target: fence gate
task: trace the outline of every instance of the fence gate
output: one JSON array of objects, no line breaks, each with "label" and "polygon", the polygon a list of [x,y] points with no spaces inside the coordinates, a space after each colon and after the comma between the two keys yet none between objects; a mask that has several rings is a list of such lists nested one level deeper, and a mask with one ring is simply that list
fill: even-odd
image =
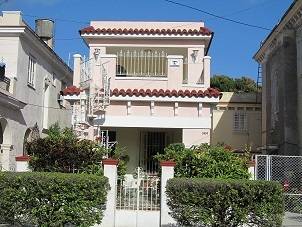
[{"label": "fence gate", "polygon": [[297,214],[302,221],[302,156],[288,156],[266,155],[256,155],[256,179],[260,180],[277,181],[281,183],[283,187],[284,191],[285,211],[288,215],[292,215]]},{"label": "fence gate", "polygon": [[143,172],[143,168],[139,167],[136,170],[135,174],[127,174],[123,177],[119,177],[117,183],[116,209],[115,224],[116,227],[146,227],[144,226],[153,227],[158,227],[160,224],[160,178],[156,175],[149,175]]}]

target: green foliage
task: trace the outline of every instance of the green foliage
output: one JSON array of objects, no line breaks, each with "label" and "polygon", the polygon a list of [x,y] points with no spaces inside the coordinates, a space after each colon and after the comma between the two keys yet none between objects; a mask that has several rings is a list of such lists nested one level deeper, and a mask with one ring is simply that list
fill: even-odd
[{"label": "green foliage", "polygon": [[0,223],[24,226],[28,225],[45,227],[48,226],[62,226],[68,223],[78,226],[88,227],[96,224],[100,224],[103,216],[103,212],[106,200],[107,191],[109,190],[109,186],[107,178],[95,175],[79,174],[49,173],[37,173],[4,173],[0,175]]},{"label": "green foliage", "polygon": [[211,78],[211,87],[217,88],[222,92],[257,92],[257,86],[255,81],[247,77],[236,78],[236,79],[227,76],[221,75],[216,75]]},{"label": "green foliage", "polygon": [[182,226],[194,226],[217,227],[242,226],[247,223],[250,226],[273,227],[281,226],[283,217],[283,193],[280,184],[276,182],[221,179],[195,179],[175,178],[168,181],[166,190],[168,198],[168,205],[171,211],[171,215]]},{"label": "green foliage", "polygon": [[78,140],[75,138],[65,137],[63,133],[62,136],[53,135],[48,137],[38,139],[28,144],[28,154],[32,157],[29,163],[32,170],[40,172],[61,172],[65,173],[81,171],[85,171],[87,167],[89,170],[92,166],[90,165],[99,164],[99,166],[102,159],[106,152],[106,151],[98,146],[93,141],[85,140]]},{"label": "green foliage", "polygon": [[103,175],[102,165],[100,164],[104,157],[113,158],[119,160],[118,169],[118,173],[121,177],[126,174],[126,165],[129,160],[129,156],[126,155],[126,149],[118,146],[114,149],[108,150],[95,142],[88,140],[78,140],[72,130],[68,128],[60,129],[59,125],[56,123],[49,128],[47,137],[38,139],[27,144],[27,148],[28,154],[32,157],[29,163],[30,167],[33,171],[44,172],[82,173],[86,173]]},{"label": "green foliage", "polygon": [[112,149],[109,154],[109,157],[119,161],[117,169],[117,172],[118,176],[122,176],[121,177],[125,175],[127,171],[127,164],[129,161],[129,157],[130,156],[126,155],[126,148],[124,147],[116,146],[115,149]]},{"label": "green foliage", "polygon": [[221,146],[212,146],[205,144],[198,146],[194,146],[190,148],[185,148],[184,144],[171,144],[164,150],[164,154],[157,154],[155,158],[162,161],[172,160],[176,162],[175,171],[175,177],[183,177],[192,178],[196,177],[203,178],[214,178],[237,179],[249,179],[250,175],[248,172],[248,168],[246,159],[238,156],[225,148]]}]

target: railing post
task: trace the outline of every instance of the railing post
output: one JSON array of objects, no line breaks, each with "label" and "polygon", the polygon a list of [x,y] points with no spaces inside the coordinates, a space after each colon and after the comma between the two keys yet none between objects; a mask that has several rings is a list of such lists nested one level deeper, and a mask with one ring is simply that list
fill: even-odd
[{"label": "railing post", "polygon": [[166,186],[168,180],[174,177],[174,168],[176,164],[175,162],[171,161],[165,161],[160,163],[161,167],[161,197],[160,216],[160,225],[161,227],[166,226],[170,226],[176,223],[174,219],[169,215],[170,210],[167,204]]},{"label": "railing post", "polygon": [[114,227],[115,225],[115,220],[116,200],[116,196],[117,172],[117,168],[118,160],[108,159],[104,160],[103,159],[104,171],[104,176],[108,178],[110,189],[108,192],[107,196],[106,209],[104,213],[104,215],[101,226],[106,227]]},{"label": "railing post", "polygon": [[30,157],[27,155],[23,155],[25,156],[19,156],[15,158],[16,162],[16,172],[28,172],[30,171],[29,166]]}]

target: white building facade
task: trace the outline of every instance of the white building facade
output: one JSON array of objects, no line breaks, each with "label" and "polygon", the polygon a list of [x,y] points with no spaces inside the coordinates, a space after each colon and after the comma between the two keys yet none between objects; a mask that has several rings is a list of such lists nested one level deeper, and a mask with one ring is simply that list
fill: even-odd
[{"label": "white building facade", "polygon": [[0,18],[0,147],[1,151],[0,156],[0,161],[1,169],[6,171],[15,169],[15,165],[16,157],[26,155],[25,142],[35,137],[43,136],[51,124],[57,122],[62,126],[70,126],[71,111],[60,98],[60,91],[72,83],[72,71],[58,56],[51,48],[51,40],[45,37],[42,39],[23,21],[21,12],[17,11],[5,11]]}]

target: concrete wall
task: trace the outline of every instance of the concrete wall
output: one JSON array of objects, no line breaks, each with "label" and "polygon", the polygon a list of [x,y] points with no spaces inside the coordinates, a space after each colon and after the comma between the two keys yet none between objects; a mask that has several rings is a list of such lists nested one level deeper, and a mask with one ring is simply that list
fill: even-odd
[{"label": "concrete wall", "polygon": [[[256,103],[256,93],[243,93],[223,92],[223,95],[218,104],[213,110],[211,144],[223,143],[229,145],[234,149],[239,150],[244,150],[246,145],[250,145],[254,151],[261,146],[261,102]],[[247,130],[242,132],[234,131],[234,114],[239,111],[244,112],[247,116]]]},{"label": "concrete wall", "polygon": [[268,151],[274,153],[291,155],[295,155],[299,154],[298,127],[297,96],[297,63],[296,58],[297,56],[295,30],[287,30],[279,37],[277,46],[275,48],[267,57],[263,68],[265,69],[264,73],[265,81],[264,85],[266,95],[263,101],[266,106],[265,114],[266,112],[264,127],[266,127],[261,130],[265,131],[266,143],[268,145],[277,145],[280,149],[277,151]]},{"label": "concrete wall", "polygon": [[[250,145],[253,150],[255,151],[257,147],[261,147],[261,110],[255,111],[256,110],[250,111],[245,111],[247,115],[248,127],[247,131],[241,132],[237,132],[233,130],[234,124],[234,114],[237,110],[229,110],[213,110],[213,121],[212,138],[211,143],[215,145],[215,144],[222,143],[229,145],[234,149],[239,150],[244,150],[246,145]],[[235,105],[228,105],[233,107]]]}]

